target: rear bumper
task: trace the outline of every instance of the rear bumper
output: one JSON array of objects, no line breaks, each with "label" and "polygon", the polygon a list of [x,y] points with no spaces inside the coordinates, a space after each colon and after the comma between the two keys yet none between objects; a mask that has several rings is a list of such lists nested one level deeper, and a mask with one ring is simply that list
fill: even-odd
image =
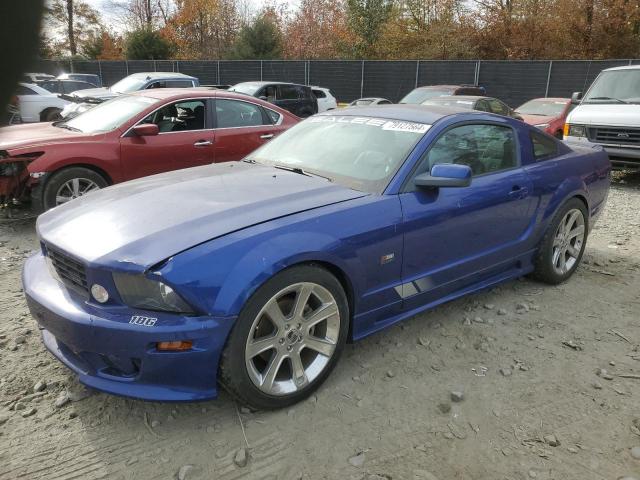
[{"label": "rear bumper", "polygon": [[[191,401],[215,398],[217,394],[216,378],[220,354],[235,318],[183,317],[124,309],[101,316],[84,299],[69,291],[50,274],[44,257],[39,253],[28,259],[23,269],[23,283],[29,309],[41,328],[44,345],[51,353],[79,376],[80,383],[108,393],[147,400],[166,401]],[[155,347],[157,341],[193,340],[193,349],[182,352],[158,352]],[[131,315],[146,315],[159,317],[153,328],[128,323]]]},{"label": "rear bumper", "polygon": [[565,136],[564,140],[586,146],[595,145],[600,145],[609,156],[612,166],[619,168],[640,168],[640,148],[636,148],[621,146],[617,146],[603,145],[591,142],[587,138],[579,137]]}]

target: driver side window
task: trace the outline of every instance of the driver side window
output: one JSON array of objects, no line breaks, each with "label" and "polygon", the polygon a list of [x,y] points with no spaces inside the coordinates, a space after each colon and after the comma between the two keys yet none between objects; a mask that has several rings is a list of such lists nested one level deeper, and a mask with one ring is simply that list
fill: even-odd
[{"label": "driver side window", "polygon": [[488,124],[469,124],[449,129],[443,133],[432,145],[423,158],[416,174],[419,175],[430,171],[433,165],[450,163],[468,165],[472,170],[474,176],[508,169],[516,167],[518,163],[516,151],[515,133],[510,127]]},{"label": "driver side window", "polygon": [[205,129],[205,123],[206,111],[205,100],[187,100],[166,105],[151,114],[139,123],[152,123],[158,125],[159,133],[200,130]]}]

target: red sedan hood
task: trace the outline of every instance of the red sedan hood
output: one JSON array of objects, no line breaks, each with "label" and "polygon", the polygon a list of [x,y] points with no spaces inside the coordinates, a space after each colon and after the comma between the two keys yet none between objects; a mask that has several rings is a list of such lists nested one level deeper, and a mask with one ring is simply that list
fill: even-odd
[{"label": "red sedan hood", "polygon": [[66,129],[55,127],[50,123],[34,123],[30,124],[15,125],[8,127],[0,128],[0,150],[9,150],[22,147],[30,147],[55,143],[62,141],[66,142],[73,141],[85,140],[90,136],[77,132],[71,131]]},{"label": "red sedan hood", "polygon": [[554,116],[534,115],[530,115],[518,113],[528,125],[537,125],[541,124],[548,123],[558,118]]}]

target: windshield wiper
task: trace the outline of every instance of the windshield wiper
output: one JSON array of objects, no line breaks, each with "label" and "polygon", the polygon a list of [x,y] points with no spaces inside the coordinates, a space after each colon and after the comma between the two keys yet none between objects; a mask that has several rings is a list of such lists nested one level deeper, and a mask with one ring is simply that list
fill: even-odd
[{"label": "windshield wiper", "polygon": [[83,132],[79,128],[73,127],[63,122],[62,123],[58,122],[57,122],[53,124],[55,127],[62,128],[72,131],[79,132]]},{"label": "windshield wiper", "polygon": [[603,96],[601,97],[593,97],[589,98],[586,103],[590,103],[588,101],[591,100],[612,100],[623,104],[627,104],[630,102],[616,98]]},{"label": "windshield wiper", "polygon": [[274,167],[276,168],[285,170],[302,175],[312,177],[318,177],[323,178],[329,181],[329,182],[333,182],[333,179],[329,177],[313,172],[307,171],[299,167],[296,167],[279,164],[275,164]]}]

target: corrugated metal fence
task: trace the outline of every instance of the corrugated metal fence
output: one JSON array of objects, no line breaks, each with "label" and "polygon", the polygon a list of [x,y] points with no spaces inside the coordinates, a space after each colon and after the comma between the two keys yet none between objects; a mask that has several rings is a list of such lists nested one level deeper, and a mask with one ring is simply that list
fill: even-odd
[{"label": "corrugated metal fence", "polygon": [[527,61],[442,61],[435,60],[389,61],[328,60],[298,61],[265,60],[261,61],[196,60],[186,61],[161,60],[127,61],[64,61],[42,60],[33,65],[34,70],[55,74],[62,72],[93,73],[101,75],[105,85],[110,85],[131,73],[153,71],[169,71],[180,72],[198,77],[202,84],[233,84],[244,81],[259,80],[274,80],[329,87],[340,102],[348,102],[363,96],[380,96],[396,102],[416,86],[438,84],[478,84],[485,87],[488,95],[497,97],[514,107],[534,97],[569,97],[573,91],[584,91],[602,69],[618,66],[640,63],[640,60],[616,60],[571,61],[567,60]]}]

